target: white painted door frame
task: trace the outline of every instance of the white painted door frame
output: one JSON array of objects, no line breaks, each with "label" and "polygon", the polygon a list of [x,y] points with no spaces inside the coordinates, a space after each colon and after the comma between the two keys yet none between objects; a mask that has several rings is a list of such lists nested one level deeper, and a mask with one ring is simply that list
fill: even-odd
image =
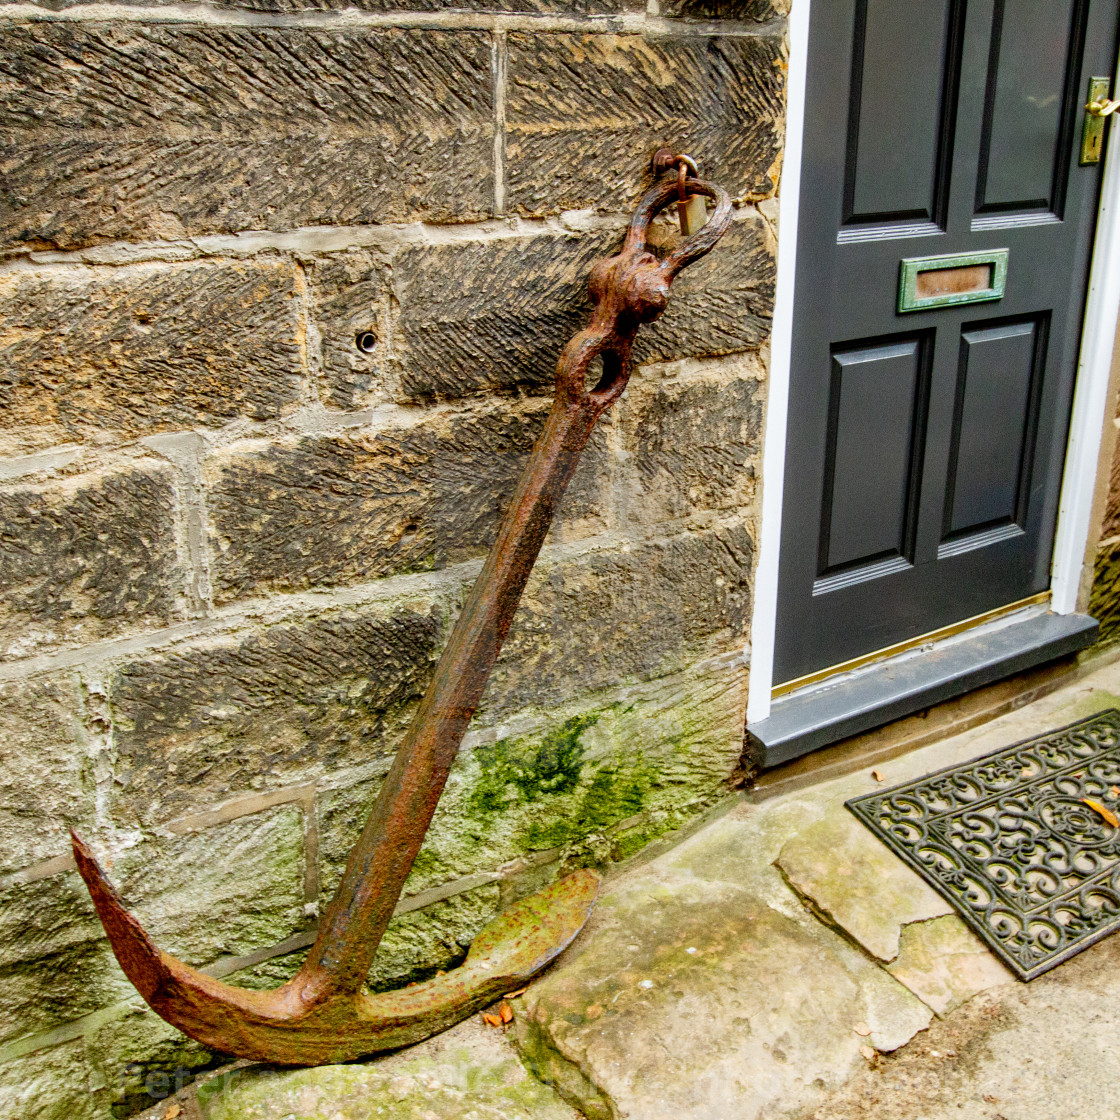
[{"label": "white painted door frame", "polygon": [[[763,452],[759,555],[755,578],[747,716],[748,724],[767,718],[771,705],[790,372],[809,36],[810,0],[794,0],[790,13],[786,143],[780,193],[777,274]],[[1055,541],[1051,582],[1052,610],[1062,615],[1075,611],[1089,533],[1120,298],[1120,138],[1114,137],[1106,156]]]}]

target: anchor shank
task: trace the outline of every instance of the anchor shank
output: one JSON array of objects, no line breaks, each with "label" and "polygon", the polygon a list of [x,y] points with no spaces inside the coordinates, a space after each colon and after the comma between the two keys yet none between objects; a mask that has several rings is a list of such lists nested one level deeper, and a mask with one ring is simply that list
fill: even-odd
[{"label": "anchor shank", "polygon": [[593,326],[571,340],[558,365],[556,398],[486,562],[456,622],[433,679],[398,753],[360,838],[352,849],[343,878],[324,916],[317,939],[303,967],[301,978],[324,998],[332,993],[357,991],[363,983],[429,825],[460,744],[482,695],[553,517],[599,415],[621,391],[630,346],[616,337],[604,355],[605,380],[613,375],[610,394],[584,391],[584,370],[604,349],[605,333]]}]

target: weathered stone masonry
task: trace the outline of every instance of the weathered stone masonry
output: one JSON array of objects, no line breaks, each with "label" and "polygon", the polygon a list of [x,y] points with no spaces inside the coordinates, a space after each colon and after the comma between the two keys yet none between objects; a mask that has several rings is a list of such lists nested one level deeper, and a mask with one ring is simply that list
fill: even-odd
[{"label": "weathered stone masonry", "polygon": [[148,1013],[116,967],[67,854],[66,823],[93,839],[129,903],[167,950],[245,985],[275,986],[296,967],[546,414],[558,348],[585,318],[588,263],[617,246],[651,152],[665,142],[688,150],[740,200],[736,223],[718,251],[679,280],[669,313],[643,337],[632,387],[596,432],[544,552],[372,975],[373,985],[395,985],[454,962],[490,915],[569,865],[615,861],[698,816],[725,796],[741,747],[751,593],[783,120],[785,21],[782,0],[683,0],[630,8],[626,0],[376,0],[343,10],[328,0],[245,3],[0,5],[0,826],[0,1116],[101,1120],[141,1109],[213,1057]]}]

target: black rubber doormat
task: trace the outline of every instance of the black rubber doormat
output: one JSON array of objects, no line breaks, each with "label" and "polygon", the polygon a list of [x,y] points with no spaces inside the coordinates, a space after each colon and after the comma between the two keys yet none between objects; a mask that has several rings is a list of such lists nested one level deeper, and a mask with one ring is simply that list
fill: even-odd
[{"label": "black rubber doormat", "polygon": [[1120,928],[1120,737],[1120,710],[1110,709],[1091,718],[897,787],[847,801],[847,808],[938,891],[1020,979],[1029,981]]}]

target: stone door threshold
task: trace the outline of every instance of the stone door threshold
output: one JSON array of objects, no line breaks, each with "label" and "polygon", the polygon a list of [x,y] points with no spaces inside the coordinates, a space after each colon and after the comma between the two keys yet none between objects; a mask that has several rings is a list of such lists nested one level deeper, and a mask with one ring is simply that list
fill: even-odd
[{"label": "stone door threshold", "polygon": [[1096,620],[1085,614],[1057,615],[1040,607],[1022,611],[956,636],[800,689],[773,702],[769,718],[747,725],[747,758],[761,770],[768,769],[1015,674],[1085,649],[1096,640],[1099,628]]}]

